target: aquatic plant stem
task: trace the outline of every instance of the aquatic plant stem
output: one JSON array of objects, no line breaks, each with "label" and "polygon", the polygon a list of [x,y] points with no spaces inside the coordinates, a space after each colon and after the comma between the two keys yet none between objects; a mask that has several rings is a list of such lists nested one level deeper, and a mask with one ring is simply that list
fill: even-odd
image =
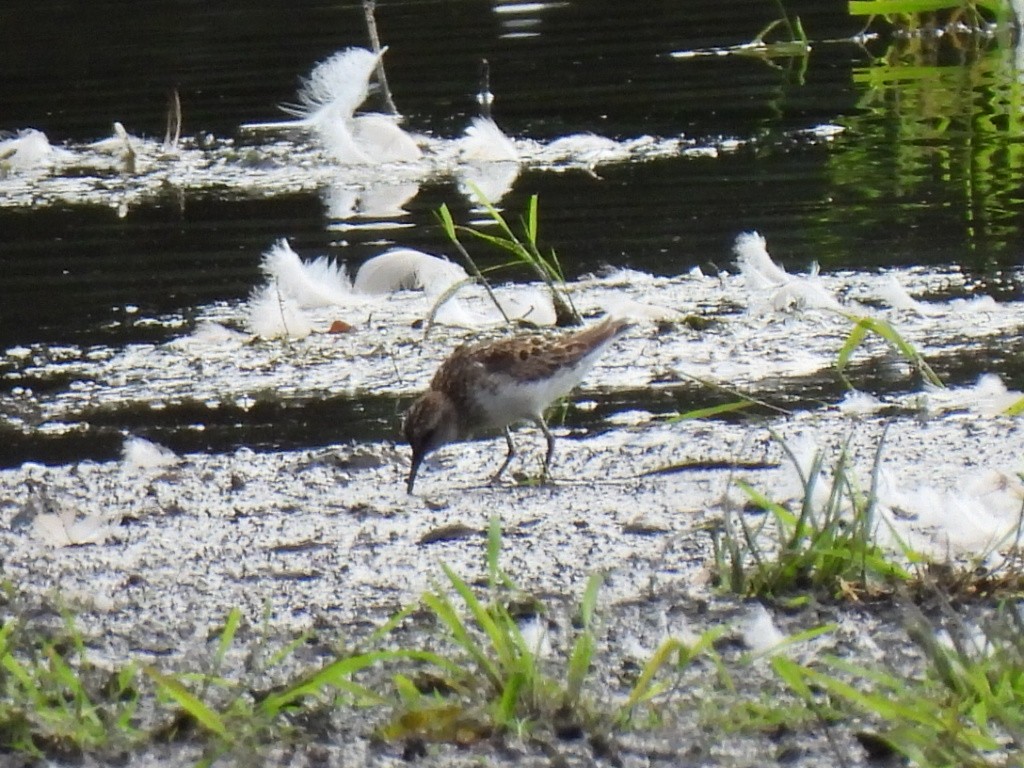
[{"label": "aquatic plant stem", "polygon": [[387,80],[382,57],[382,49],[375,19],[375,10],[376,4],[375,0],[363,0],[363,8],[367,30],[372,49],[377,56],[376,72],[386,106],[389,112],[394,115],[400,114],[393,100]]},{"label": "aquatic plant stem", "polygon": [[[464,260],[472,277],[483,285],[489,297],[499,311],[507,325],[512,325],[511,320],[498,300],[490,285],[466,249],[458,238],[454,221],[449,210],[446,205],[442,204],[437,213],[438,218],[447,235]],[[451,296],[446,292],[443,297],[445,301]],[[444,301],[439,301],[435,306],[440,306]],[[461,287],[462,283],[457,286]]]}]

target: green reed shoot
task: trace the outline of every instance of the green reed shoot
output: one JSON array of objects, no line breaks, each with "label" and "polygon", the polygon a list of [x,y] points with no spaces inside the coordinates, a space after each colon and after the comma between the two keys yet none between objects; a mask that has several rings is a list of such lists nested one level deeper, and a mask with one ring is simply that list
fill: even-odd
[{"label": "green reed shoot", "polygon": [[526,268],[545,285],[550,294],[556,313],[556,323],[561,326],[581,325],[582,320],[568,292],[563,269],[553,248],[546,257],[538,244],[539,232],[538,195],[531,196],[521,223],[521,233],[517,234],[496,207],[488,201],[481,191],[474,186],[473,191],[478,201],[484,208],[500,234],[492,234],[482,230],[455,224],[448,207],[443,204],[438,212],[438,217],[446,234],[466,262],[471,275],[485,285],[493,302],[500,307],[486,280],[459,238],[460,233],[465,233],[508,254],[511,258],[503,267],[521,266]]}]

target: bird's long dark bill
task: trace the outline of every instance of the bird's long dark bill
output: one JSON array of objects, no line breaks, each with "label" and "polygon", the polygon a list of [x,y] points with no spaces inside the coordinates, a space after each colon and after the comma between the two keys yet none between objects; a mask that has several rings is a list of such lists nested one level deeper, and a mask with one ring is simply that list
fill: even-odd
[{"label": "bird's long dark bill", "polygon": [[423,454],[418,455],[414,454],[412,458],[412,462],[410,472],[407,481],[407,493],[412,495],[415,480],[418,470],[423,460],[424,456]]}]

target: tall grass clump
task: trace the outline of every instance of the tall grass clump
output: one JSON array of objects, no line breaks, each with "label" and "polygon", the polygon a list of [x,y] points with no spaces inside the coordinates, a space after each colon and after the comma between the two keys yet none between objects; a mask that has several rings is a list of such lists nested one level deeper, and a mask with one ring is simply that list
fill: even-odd
[{"label": "tall grass clump", "polygon": [[[911,577],[909,572],[876,542],[877,526],[882,523],[876,515],[877,489],[882,443],[876,452],[870,487],[865,490],[857,483],[845,445],[835,463],[826,471],[824,454],[817,452],[806,471],[789,445],[775,436],[798,476],[801,489],[800,497],[791,502],[779,503],[741,479],[734,484],[747,497],[748,507],[761,513],[759,522],[752,523],[749,513],[727,503],[721,527],[714,536],[715,569],[719,583],[736,595],[778,598],[809,590],[836,597],[875,594]],[[917,556],[903,546],[902,556],[913,561]]]},{"label": "tall grass clump", "polygon": [[421,596],[421,604],[436,624],[437,655],[447,661],[444,669],[433,672],[428,685],[398,674],[394,681],[400,698],[394,718],[381,732],[388,739],[465,742],[500,734],[581,733],[595,725],[597,714],[583,691],[595,648],[593,623],[601,576],[593,576],[587,583],[577,614],[578,628],[561,665],[549,658],[549,642],[544,629],[547,621],[544,607],[523,595],[500,568],[500,525],[495,517],[488,536],[486,593],[481,596],[449,566],[441,565],[445,580]]}]

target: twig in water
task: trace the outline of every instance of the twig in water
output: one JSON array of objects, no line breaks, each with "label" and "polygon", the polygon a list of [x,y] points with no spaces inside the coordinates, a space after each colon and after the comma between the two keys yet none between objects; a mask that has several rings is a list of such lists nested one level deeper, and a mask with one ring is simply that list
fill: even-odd
[{"label": "twig in water", "polygon": [[377,76],[388,111],[395,116],[400,114],[394,102],[388,85],[382,57],[382,50],[375,19],[376,0],[363,0],[363,7],[367,30],[373,52],[378,56],[376,71]]},{"label": "twig in water", "polygon": [[490,86],[489,67],[489,63],[487,59],[481,59],[480,89],[476,95],[476,100],[480,108],[481,116],[488,119],[492,117],[491,108],[495,98]]},{"label": "twig in water", "polygon": [[174,88],[169,95],[164,145],[165,149],[176,149],[180,140],[182,124],[182,113],[180,97],[178,90]]}]

